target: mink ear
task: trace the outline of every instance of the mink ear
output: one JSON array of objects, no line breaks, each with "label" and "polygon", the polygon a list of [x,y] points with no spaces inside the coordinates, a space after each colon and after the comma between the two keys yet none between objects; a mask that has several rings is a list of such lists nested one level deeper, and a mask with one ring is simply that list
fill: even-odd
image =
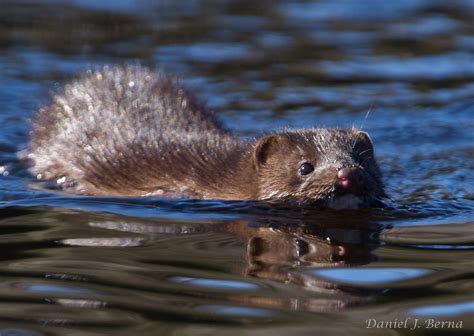
[{"label": "mink ear", "polygon": [[254,150],[253,155],[253,160],[254,166],[258,169],[267,163],[270,156],[277,151],[278,148],[281,144],[281,136],[277,134],[272,134],[263,137],[258,141]]},{"label": "mink ear", "polygon": [[356,135],[357,139],[357,142],[362,144],[366,147],[372,148],[373,147],[373,143],[368,133],[363,131],[358,131]]}]

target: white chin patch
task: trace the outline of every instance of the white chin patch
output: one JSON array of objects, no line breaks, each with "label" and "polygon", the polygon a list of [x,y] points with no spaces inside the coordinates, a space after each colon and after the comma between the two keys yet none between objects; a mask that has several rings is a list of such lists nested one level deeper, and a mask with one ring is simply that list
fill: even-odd
[{"label": "white chin patch", "polygon": [[363,201],[361,198],[354,195],[349,194],[331,199],[327,202],[327,207],[333,209],[337,210],[344,209],[359,209]]}]

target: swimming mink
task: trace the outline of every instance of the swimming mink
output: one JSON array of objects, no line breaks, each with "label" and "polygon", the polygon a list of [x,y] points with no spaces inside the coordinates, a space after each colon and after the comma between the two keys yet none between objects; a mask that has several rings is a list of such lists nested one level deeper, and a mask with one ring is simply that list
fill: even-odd
[{"label": "swimming mink", "polygon": [[31,163],[30,171],[40,180],[53,181],[65,191],[90,195],[129,196],[154,196],[233,200],[270,200],[317,205],[333,208],[357,208],[371,205],[385,197],[379,168],[375,160],[372,142],[367,133],[354,129],[321,128],[291,129],[267,134],[255,140],[248,140],[237,137],[223,127],[212,112],[176,80],[164,74],[156,74],[139,66],[105,67],[96,71],[88,71],[66,86],[54,96],[50,105],[41,108],[34,118],[27,152]]}]

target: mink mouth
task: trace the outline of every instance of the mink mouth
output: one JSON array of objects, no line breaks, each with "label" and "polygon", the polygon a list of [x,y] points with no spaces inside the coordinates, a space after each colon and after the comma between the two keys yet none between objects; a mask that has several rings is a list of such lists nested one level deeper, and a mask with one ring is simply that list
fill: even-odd
[{"label": "mink mouth", "polygon": [[336,209],[334,210],[345,209],[355,209],[372,208],[376,208],[383,207],[384,203],[381,197],[371,195],[355,194],[348,193],[340,195],[333,195],[325,200],[325,206],[330,209]]},{"label": "mink mouth", "polygon": [[326,204],[327,208],[336,210],[345,209],[358,209],[367,207],[367,201],[364,197],[354,194],[346,194],[334,197],[327,199]]},{"label": "mink mouth", "polygon": [[300,200],[297,205],[315,206],[322,209],[342,210],[343,209],[354,210],[368,208],[379,208],[385,206],[383,199],[383,197],[371,195],[366,195],[352,194],[348,193],[342,194],[331,193],[331,194],[324,198],[320,199],[310,199]]}]

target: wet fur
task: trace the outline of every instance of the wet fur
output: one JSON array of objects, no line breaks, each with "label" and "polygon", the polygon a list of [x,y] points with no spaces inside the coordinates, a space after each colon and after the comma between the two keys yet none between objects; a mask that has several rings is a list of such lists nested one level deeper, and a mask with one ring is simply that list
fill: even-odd
[{"label": "wet fur", "polygon": [[[338,168],[349,166],[361,166],[364,172],[365,185],[360,196],[364,201],[384,196],[378,167],[375,161],[371,141],[367,134],[358,130],[324,129],[287,130],[267,135],[259,139],[247,141],[234,136],[224,128],[214,115],[176,80],[162,74],[155,74],[142,67],[116,67],[87,72],[54,96],[51,104],[40,109],[33,122],[28,156],[32,163],[31,172],[41,180],[55,180],[64,190],[81,194],[144,196],[158,195],[213,199],[271,199],[295,201],[299,203],[316,202],[324,205],[338,198],[334,184]],[[305,177],[297,175],[298,165],[304,161],[310,161],[315,167],[315,172]]]}]

